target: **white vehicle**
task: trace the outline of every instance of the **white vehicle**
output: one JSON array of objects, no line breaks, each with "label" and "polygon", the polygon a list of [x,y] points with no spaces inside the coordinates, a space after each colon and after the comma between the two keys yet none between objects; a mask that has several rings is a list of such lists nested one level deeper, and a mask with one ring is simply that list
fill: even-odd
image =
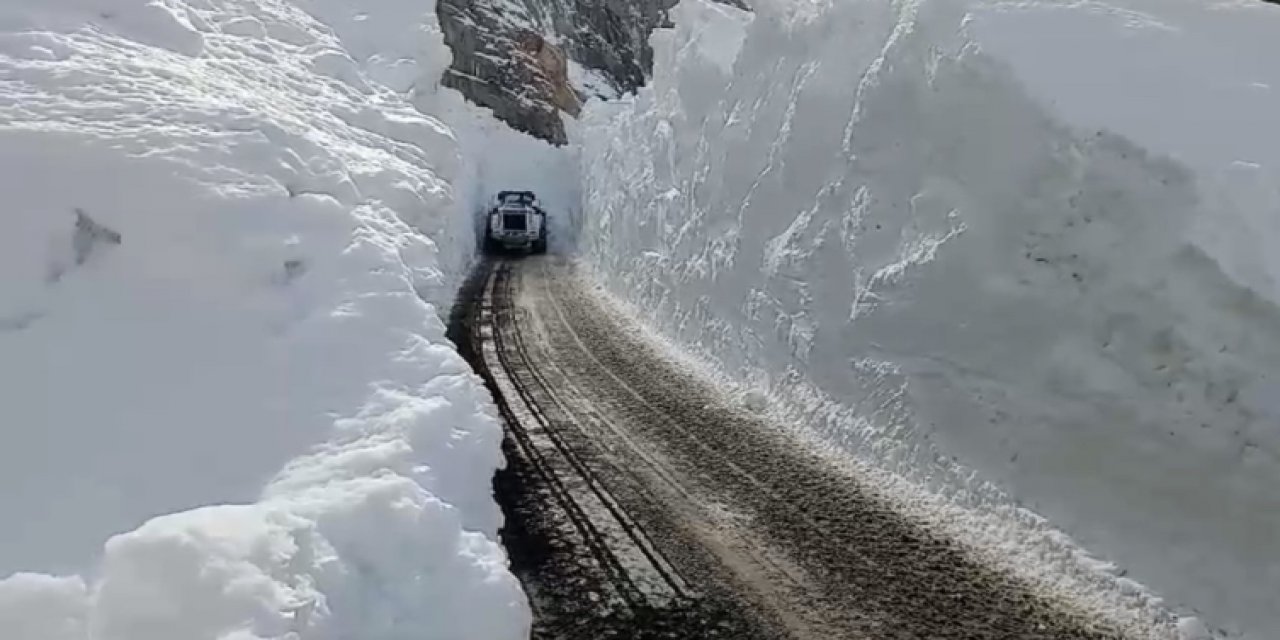
[{"label": "white vehicle", "polygon": [[547,224],[545,211],[541,208],[534,193],[530,191],[501,191],[497,197],[497,203],[488,213],[485,230],[484,247],[487,252],[516,249],[524,250],[534,253],[545,253],[547,246]]}]

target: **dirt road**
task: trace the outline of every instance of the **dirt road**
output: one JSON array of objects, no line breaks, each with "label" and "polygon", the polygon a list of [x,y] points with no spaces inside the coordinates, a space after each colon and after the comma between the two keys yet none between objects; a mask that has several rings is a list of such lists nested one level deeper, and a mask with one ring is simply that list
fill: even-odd
[{"label": "dirt road", "polygon": [[561,258],[539,257],[488,262],[476,272],[455,310],[452,331],[459,346],[490,384],[507,424],[506,452],[510,466],[494,482],[508,519],[503,535],[515,570],[530,593],[535,615],[535,638],[948,639],[1012,639],[1117,638],[1123,636],[1098,621],[1036,595],[1013,578],[973,561],[960,546],[920,528],[789,439],[782,429],[729,402],[718,389],[655,352],[617,313],[601,304]]}]

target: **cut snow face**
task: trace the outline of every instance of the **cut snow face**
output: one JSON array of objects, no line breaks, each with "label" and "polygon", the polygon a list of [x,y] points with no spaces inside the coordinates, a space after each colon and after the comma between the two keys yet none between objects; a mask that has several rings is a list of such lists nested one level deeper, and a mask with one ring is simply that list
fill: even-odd
[{"label": "cut snow face", "polygon": [[6,640],[171,640],[175,638],[440,638],[526,638],[529,610],[495,537],[501,518],[489,492],[502,434],[486,392],[445,339],[440,314],[468,265],[474,234],[465,182],[473,177],[451,128],[412,106],[433,104],[428,88],[448,62],[430,2],[398,0],[360,11],[339,0],[8,2],[0,10],[0,186],[6,206],[0,244],[0,534],[0,627]]},{"label": "cut snow face", "polygon": [[[1170,2],[756,2],[754,16],[701,0],[685,0],[674,10],[675,28],[654,34],[655,78],[638,96],[588,104],[580,129],[585,255],[609,286],[666,335],[748,388],[762,389],[804,433],[912,505],[934,504],[923,514],[1043,584],[1124,616],[1152,605],[1134,581],[1109,577],[1048,521],[1119,565],[1183,612],[1202,614],[1208,626],[1263,640],[1280,624],[1272,595],[1280,591],[1280,418],[1275,375],[1280,369],[1280,293],[1273,247],[1280,239],[1275,125],[1262,116],[1280,112],[1273,52],[1280,12],[1258,4]],[[1188,617],[1183,631],[1202,628]]]}]

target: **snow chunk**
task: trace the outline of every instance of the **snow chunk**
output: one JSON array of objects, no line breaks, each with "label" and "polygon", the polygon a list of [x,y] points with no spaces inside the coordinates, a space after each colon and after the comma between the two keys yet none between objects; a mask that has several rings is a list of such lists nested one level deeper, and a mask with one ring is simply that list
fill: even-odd
[{"label": "snow chunk", "polygon": [[571,59],[567,59],[568,79],[571,84],[578,92],[587,96],[606,99],[615,99],[621,96],[621,92],[604,72],[584,67],[581,63]]},{"label": "snow chunk", "polygon": [[690,2],[681,2],[671,11],[671,18],[675,23],[675,29],[656,31],[652,39],[655,48],[675,42],[680,42],[682,56],[686,61],[705,60],[713,64],[724,74],[730,74],[746,37],[746,29],[754,19],[754,14],[722,3]]}]

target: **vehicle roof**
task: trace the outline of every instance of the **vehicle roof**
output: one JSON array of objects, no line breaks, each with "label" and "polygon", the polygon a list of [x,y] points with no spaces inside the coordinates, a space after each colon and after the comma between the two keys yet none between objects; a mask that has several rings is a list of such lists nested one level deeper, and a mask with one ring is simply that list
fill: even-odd
[{"label": "vehicle roof", "polygon": [[512,190],[506,190],[498,192],[498,200],[505,201],[513,197],[517,197],[522,200],[528,201],[532,201],[536,199],[536,195],[532,191]]}]

